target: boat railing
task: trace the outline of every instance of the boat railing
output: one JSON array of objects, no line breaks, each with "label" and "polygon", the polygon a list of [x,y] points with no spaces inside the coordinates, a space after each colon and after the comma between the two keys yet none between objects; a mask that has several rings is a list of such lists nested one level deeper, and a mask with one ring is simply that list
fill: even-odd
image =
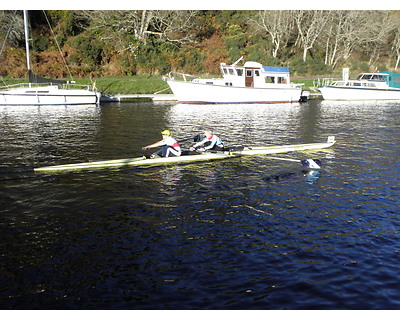
[{"label": "boat railing", "polygon": [[340,79],[332,78],[318,78],[313,80],[313,86],[317,88],[320,87],[327,86],[331,85],[334,81],[338,81]]},{"label": "boat railing", "polygon": [[1,85],[0,90],[6,90],[14,88],[26,88],[24,87],[29,88],[30,86],[30,84],[28,83],[17,83],[15,84],[8,85],[2,86]]},{"label": "boat railing", "polygon": [[80,89],[92,91],[98,91],[94,82],[92,85],[84,85],[73,83],[60,84],[56,83],[49,82],[47,83],[20,83],[8,85],[0,87],[0,90],[7,90],[15,88],[40,88],[46,86],[51,86],[58,87],[61,89]]},{"label": "boat railing", "polygon": [[97,88],[95,82],[94,83],[89,85],[85,85],[73,83],[62,84],[61,87],[61,88],[66,89],[77,89],[93,91],[97,91]]},{"label": "boat railing", "polygon": [[176,72],[170,72],[164,77],[162,78],[165,80],[177,80],[181,81],[190,82],[199,77],[197,77],[193,75]]}]

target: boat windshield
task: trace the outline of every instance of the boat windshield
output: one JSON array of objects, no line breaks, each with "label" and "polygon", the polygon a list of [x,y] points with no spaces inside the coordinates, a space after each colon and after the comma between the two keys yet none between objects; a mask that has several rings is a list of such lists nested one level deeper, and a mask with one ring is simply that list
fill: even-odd
[{"label": "boat windshield", "polygon": [[387,76],[383,74],[360,74],[357,78],[357,80],[361,80],[376,81],[380,81],[384,82],[385,81]]}]

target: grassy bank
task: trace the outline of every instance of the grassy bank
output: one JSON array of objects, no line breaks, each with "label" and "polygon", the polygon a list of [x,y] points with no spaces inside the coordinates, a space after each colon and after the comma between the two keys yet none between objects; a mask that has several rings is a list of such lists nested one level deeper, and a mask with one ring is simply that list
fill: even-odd
[{"label": "grassy bank", "polygon": [[[100,78],[92,79],[95,83],[97,90],[107,95],[127,94],[152,94],[160,92],[160,93],[167,94],[172,93],[167,83],[163,81],[161,76],[143,76],[121,77],[114,77]],[[4,77],[1,80],[0,87],[13,85],[19,83],[27,83],[29,79],[19,79]],[[81,79],[74,79],[75,83],[81,85],[93,85],[91,78],[83,78]]]},{"label": "grassy bank", "polygon": [[[96,86],[98,90],[104,94],[110,95],[123,94],[155,94],[153,93],[171,94],[172,92],[169,88],[168,84],[162,80],[160,76],[153,76],[145,78],[118,78],[96,79]],[[314,79],[297,79],[295,80],[291,80],[295,83],[304,83],[304,89],[313,93],[318,92],[314,88]],[[81,83],[89,84],[91,82],[87,80]]]},{"label": "grassy bank", "polygon": [[[140,75],[142,76],[120,77],[111,77],[94,79],[98,91],[107,95],[115,95],[122,94],[126,95],[133,94],[155,94],[153,93],[171,94],[172,92],[169,88],[168,84],[164,81],[163,81],[161,76],[149,75],[150,76]],[[314,79],[293,79],[293,83],[304,83],[304,89],[313,92],[319,92],[314,89]],[[19,79],[3,78],[4,82],[3,85],[9,85],[21,82],[27,82],[27,79]],[[75,79],[75,83],[83,85],[91,85],[92,81],[88,78],[83,78],[81,79]]]},{"label": "grassy bank", "polygon": [[[97,90],[107,95],[126,94],[153,94],[159,92],[165,94],[172,93],[167,83],[162,80],[160,76],[151,76],[145,77],[125,77],[107,78],[103,78],[95,79]],[[77,80],[76,83],[83,84],[90,84],[90,79],[83,79],[81,80]]]}]

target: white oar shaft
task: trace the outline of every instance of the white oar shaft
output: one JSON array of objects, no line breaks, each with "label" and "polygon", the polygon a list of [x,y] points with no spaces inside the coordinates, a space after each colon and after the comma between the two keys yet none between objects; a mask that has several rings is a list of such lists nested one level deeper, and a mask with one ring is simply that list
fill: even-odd
[{"label": "white oar shaft", "polygon": [[301,160],[295,159],[286,158],[274,157],[266,156],[263,158],[278,160],[288,161],[295,162],[300,162],[301,164]]}]

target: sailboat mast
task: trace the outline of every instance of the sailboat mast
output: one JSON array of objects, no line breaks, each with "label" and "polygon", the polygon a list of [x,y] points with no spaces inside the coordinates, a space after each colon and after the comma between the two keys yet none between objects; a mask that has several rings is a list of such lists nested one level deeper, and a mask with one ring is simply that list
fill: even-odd
[{"label": "sailboat mast", "polygon": [[26,56],[27,62],[27,67],[29,73],[30,67],[30,62],[29,45],[29,40],[28,23],[28,11],[26,10],[23,11],[24,15],[24,19],[25,35]]}]

